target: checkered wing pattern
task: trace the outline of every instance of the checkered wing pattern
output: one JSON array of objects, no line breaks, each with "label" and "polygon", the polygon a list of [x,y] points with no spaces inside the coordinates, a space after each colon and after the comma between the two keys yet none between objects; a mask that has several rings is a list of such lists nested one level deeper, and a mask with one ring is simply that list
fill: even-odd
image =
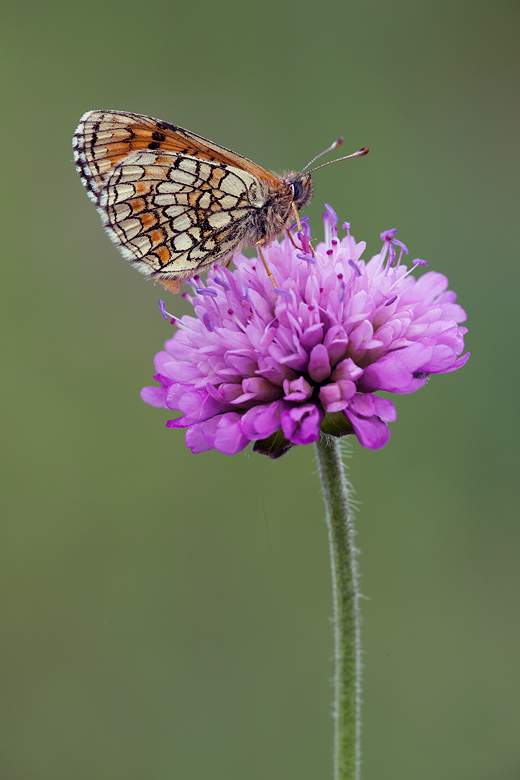
[{"label": "checkered wing pattern", "polygon": [[230,254],[245,239],[254,209],[263,205],[265,197],[257,180],[247,172],[231,166],[174,153],[146,151],[132,153],[114,167],[106,177],[99,201],[100,212],[109,234],[128,259],[145,264],[151,276],[169,273],[188,277]]},{"label": "checkered wing pattern", "polygon": [[142,115],[113,111],[90,111],[83,116],[73,139],[76,167],[89,196],[97,207],[108,233],[124,255],[144,274],[156,279],[176,293],[180,282],[211,266],[232,256],[242,245],[274,240],[286,227],[295,191],[287,179],[276,177],[248,159],[177,126]]},{"label": "checkered wing pattern", "polygon": [[73,144],[76,167],[89,196],[97,205],[103,188],[106,174],[132,152],[148,150],[161,150],[233,166],[249,172],[253,176],[267,182],[276,182],[277,178],[246,158],[234,152],[175,125],[143,115],[114,111],[89,111],[82,117],[73,138]]}]

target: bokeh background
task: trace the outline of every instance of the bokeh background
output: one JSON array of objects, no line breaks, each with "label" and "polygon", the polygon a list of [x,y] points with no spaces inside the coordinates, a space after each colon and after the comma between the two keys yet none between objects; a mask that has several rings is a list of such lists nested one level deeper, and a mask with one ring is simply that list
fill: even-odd
[{"label": "bokeh background", "polygon": [[[312,447],[296,449],[276,464],[252,453],[191,455],[180,432],[165,429],[168,413],[143,405],[138,391],[151,380],[153,356],[172,331],[156,309],[162,292],[132,270],[109,241],[72,165],[71,138],[81,114],[94,107],[127,110],[167,119],[236,150],[272,170],[297,169],[342,133],[346,153],[368,144],[371,155],[315,173],[316,195],[308,211],[318,238],[324,201],[331,203],[373,255],[381,230],[396,227],[412,253],[447,275],[469,315],[471,360],[460,372],[434,378],[416,395],[397,397],[398,418],[386,449],[368,453],[353,442],[350,474],[361,506],[357,521],[364,600],[364,780],[518,780],[520,776],[520,529],[518,509],[518,360],[519,4],[511,0],[398,0],[215,2],[21,0],[3,4],[1,25],[2,117],[2,379],[1,666],[1,780],[267,780],[314,780],[331,776],[331,601],[325,524]],[[183,312],[184,302],[170,298],[168,309]]]}]

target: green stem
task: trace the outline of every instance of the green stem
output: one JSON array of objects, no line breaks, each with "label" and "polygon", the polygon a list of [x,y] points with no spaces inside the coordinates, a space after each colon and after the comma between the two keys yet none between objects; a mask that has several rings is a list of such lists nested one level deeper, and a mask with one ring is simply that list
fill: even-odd
[{"label": "green stem", "polygon": [[344,472],[339,439],[322,435],[316,443],[316,450],[326,511],[331,559],[334,619],[335,656],[334,699],[334,780],[360,780],[360,715],[361,669],[359,598],[352,519],[348,501],[348,488]]}]

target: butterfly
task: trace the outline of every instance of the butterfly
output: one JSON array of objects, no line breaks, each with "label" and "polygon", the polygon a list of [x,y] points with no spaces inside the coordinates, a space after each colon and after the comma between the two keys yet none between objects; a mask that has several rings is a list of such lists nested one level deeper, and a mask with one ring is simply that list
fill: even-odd
[{"label": "butterfly", "polygon": [[[181,283],[218,262],[225,263],[244,245],[257,246],[262,259],[261,245],[271,243],[284,232],[295,217],[299,225],[298,211],[311,201],[313,189],[309,167],[317,158],[342,144],[341,138],[315,158],[298,173],[276,176],[244,157],[178,126],[146,116],[127,112],[94,110],[84,114],[73,137],[73,146],[76,168],[87,193],[96,206],[106,230],[123,255],[144,275],[159,282],[171,292],[177,293]],[[369,151],[364,148],[348,157],[361,156]]]}]

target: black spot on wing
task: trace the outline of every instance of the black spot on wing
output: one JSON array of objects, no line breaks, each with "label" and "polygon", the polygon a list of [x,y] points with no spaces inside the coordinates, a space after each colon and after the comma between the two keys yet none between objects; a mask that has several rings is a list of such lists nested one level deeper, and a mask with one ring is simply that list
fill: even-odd
[{"label": "black spot on wing", "polygon": [[169,123],[162,120],[157,120],[155,124],[159,129],[164,130],[172,131],[174,132],[183,131],[183,129],[178,126]]}]

